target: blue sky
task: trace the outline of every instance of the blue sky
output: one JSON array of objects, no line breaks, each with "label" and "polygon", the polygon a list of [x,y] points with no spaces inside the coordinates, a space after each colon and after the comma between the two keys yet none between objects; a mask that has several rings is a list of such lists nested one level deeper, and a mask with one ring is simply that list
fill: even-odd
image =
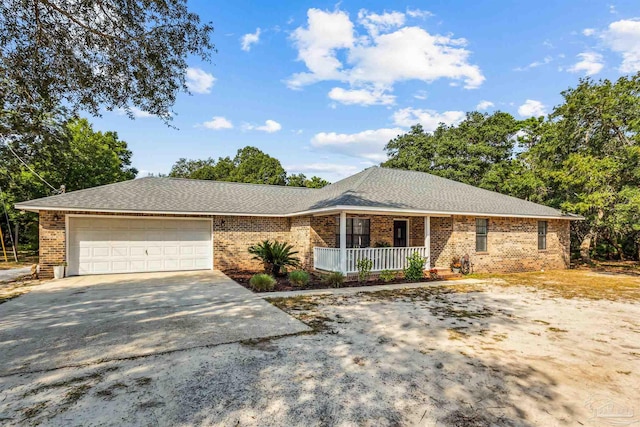
[{"label": "blue sky", "polygon": [[182,94],[175,105],[174,130],[156,118],[140,115],[134,120],[116,112],[105,112],[103,117],[91,119],[98,130],[115,130],[134,152],[133,162],[143,177],[149,173],[167,173],[178,157],[195,158],[233,156],[238,149],[251,144],[279,159],[289,172],[316,175],[334,181],[384,160],[383,144],[418,121],[427,129],[433,129],[439,121],[456,124],[468,110],[506,111],[519,118],[547,113],[561,101],[560,91],[575,85],[581,76],[612,79],[640,71],[640,6],[637,1],[595,2],[478,2],[458,1],[400,2],[364,1],[318,2],[253,2],[247,1],[217,2],[189,1],[190,8],[215,26],[213,39],[218,50],[209,64],[191,58],[188,79],[192,94]]}]

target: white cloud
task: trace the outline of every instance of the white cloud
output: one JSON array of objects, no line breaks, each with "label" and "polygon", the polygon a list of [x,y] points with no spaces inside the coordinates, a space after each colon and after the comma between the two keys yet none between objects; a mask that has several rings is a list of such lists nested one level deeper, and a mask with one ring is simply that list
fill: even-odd
[{"label": "white cloud", "polygon": [[221,116],[215,116],[209,121],[205,122],[200,126],[202,126],[208,129],[218,130],[225,129],[232,129],[233,125],[230,121],[225,118]]},{"label": "white cloud", "polygon": [[433,81],[442,78],[447,78],[464,81],[466,88],[476,88],[484,81],[484,77],[477,66],[468,64],[467,60],[470,52],[460,46],[466,45],[465,39],[454,39],[448,36],[432,35],[418,27],[404,27],[395,32],[378,36],[373,45],[359,45],[350,50],[349,61],[355,65],[350,71],[349,78],[354,83],[371,83],[379,85],[388,86],[400,81],[413,80]]},{"label": "white cloud", "polygon": [[358,13],[358,23],[367,29],[370,34],[375,37],[381,32],[387,32],[395,28],[403,26],[405,22],[405,14],[398,12],[393,12],[378,14],[370,12],[365,9],[361,9]]},{"label": "white cloud", "polygon": [[489,109],[490,108],[494,107],[494,103],[490,101],[484,100],[482,100],[477,104],[476,109],[480,111]]},{"label": "white cloud", "polygon": [[293,32],[291,37],[298,50],[298,59],[304,62],[310,72],[297,73],[293,75],[288,82],[289,87],[296,88],[323,80],[333,80],[340,79],[342,64],[336,57],[335,49],[344,48],[350,48],[354,42],[354,27],[348,15],[343,11],[328,12],[312,8],[307,11],[308,21],[307,28],[299,27]]},{"label": "white cloud", "polygon": [[441,122],[447,125],[457,124],[465,118],[465,113],[462,111],[447,111],[440,113],[433,110],[425,109],[404,108],[397,111],[393,114],[394,123],[398,126],[409,127],[419,123],[422,125],[425,131],[430,132],[436,129]]},{"label": "white cloud", "polygon": [[311,141],[311,145],[316,148],[327,149],[331,151],[350,156],[359,157],[378,162],[386,160],[387,156],[384,152],[384,147],[389,141],[397,136],[406,133],[402,128],[383,128],[375,130],[368,130],[352,134],[329,132],[322,132],[314,135]]},{"label": "white cloud", "polygon": [[253,125],[248,123],[244,124],[243,129],[246,130],[252,130],[263,131],[269,133],[274,133],[281,130],[282,128],[281,124],[274,120],[270,119],[266,120],[264,125],[258,126]]},{"label": "white cloud", "polygon": [[424,90],[420,90],[414,94],[414,98],[421,100],[426,100],[428,96],[428,92]]},{"label": "white cloud", "polygon": [[535,100],[527,99],[524,104],[520,105],[518,109],[518,114],[523,117],[530,117],[534,116],[537,117],[546,115],[545,106],[539,101]]},{"label": "white cloud", "polygon": [[606,30],[602,36],[606,44],[614,51],[622,54],[623,60],[619,70],[624,73],[633,73],[640,70],[640,20],[620,20],[610,24],[607,31]]},{"label": "white cloud", "polygon": [[333,163],[308,163],[310,164],[305,164],[285,166],[286,170],[291,173],[303,173],[308,176],[312,175],[327,176],[340,178],[352,175],[357,172],[360,168],[356,166]]},{"label": "white cloud", "polygon": [[539,61],[535,61],[525,66],[515,68],[514,71],[527,71],[525,70],[536,68],[550,63],[554,59],[550,56],[546,56],[543,60]]},{"label": "white cloud", "polygon": [[411,9],[407,8],[406,13],[409,17],[414,18],[427,18],[432,16],[434,15],[430,11],[418,9]]},{"label": "white cloud", "polygon": [[583,72],[588,76],[596,74],[600,72],[604,66],[603,58],[602,55],[594,52],[584,52],[577,55],[581,60],[567,70],[574,73]]},{"label": "white cloud", "polygon": [[586,36],[591,36],[595,34],[596,33],[595,29],[591,28],[585,28],[582,32],[583,35]]},{"label": "white cloud", "polygon": [[356,37],[355,25],[346,13],[340,10],[332,12],[309,8],[307,25],[299,27],[293,32],[291,38],[298,51],[298,59],[305,64],[307,71],[292,75],[287,82],[288,86],[295,89],[321,81],[336,81],[347,82],[355,89],[373,87],[381,91],[391,91],[395,83],[408,80],[419,80],[429,82],[443,78],[463,81],[466,88],[477,88],[485,79],[478,66],[469,63],[470,52],[464,48],[466,40],[448,35],[434,35],[417,26],[404,26],[405,15],[399,12],[376,14],[364,10],[359,12],[357,23],[367,29],[368,34]]},{"label": "white cloud", "polygon": [[189,67],[186,73],[186,85],[188,89],[192,92],[202,94],[208,94],[216,79],[212,74],[208,73],[201,69]]},{"label": "white cloud", "polygon": [[250,51],[252,43],[253,44],[258,43],[260,38],[261,30],[260,28],[257,28],[255,32],[256,33],[248,33],[242,36],[241,41],[241,49],[244,51]]},{"label": "white cloud", "polygon": [[366,106],[369,105],[389,105],[395,103],[395,96],[387,94],[380,90],[373,90],[359,89],[347,90],[339,87],[335,87],[328,93],[328,97],[333,100],[347,105],[354,104]]},{"label": "white cloud", "polygon": [[[144,111],[137,107],[133,106],[128,108],[129,109],[134,118],[146,118],[153,117],[154,115],[148,112]],[[115,111],[120,115],[127,115],[128,113],[126,109],[122,108],[119,108]]]}]

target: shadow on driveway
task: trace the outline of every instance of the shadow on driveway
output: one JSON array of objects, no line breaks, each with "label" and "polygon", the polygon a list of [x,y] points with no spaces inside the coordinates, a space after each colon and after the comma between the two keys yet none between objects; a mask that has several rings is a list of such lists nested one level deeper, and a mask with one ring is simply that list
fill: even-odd
[{"label": "shadow on driveway", "polygon": [[131,274],[75,277],[50,282],[35,289],[30,293],[0,306],[0,376],[135,357],[245,340],[298,333],[310,330],[307,326],[273,306],[217,271]]}]

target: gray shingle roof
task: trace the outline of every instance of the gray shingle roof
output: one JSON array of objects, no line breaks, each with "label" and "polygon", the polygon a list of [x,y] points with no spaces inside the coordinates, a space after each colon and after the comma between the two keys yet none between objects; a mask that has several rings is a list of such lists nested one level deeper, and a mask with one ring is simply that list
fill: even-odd
[{"label": "gray shingle roof", "polygon": [[307,211],[326,210],[348,206],[353,208],[444,213],[459,213],[513,216],[577,218],[552,208],[457,182],[426,173],[376,167],[372,167],[321,189],[311,189],[292,187],[183,179],[150,177],[132,180],[19,203],[15,207],[28,210],[51,209],[99,211],[202,213],[261,215],[293,215]]}]

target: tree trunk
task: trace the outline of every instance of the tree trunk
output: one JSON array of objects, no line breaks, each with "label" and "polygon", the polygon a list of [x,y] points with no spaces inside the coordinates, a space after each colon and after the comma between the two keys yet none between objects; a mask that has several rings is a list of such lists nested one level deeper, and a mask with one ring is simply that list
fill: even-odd
[{"label": "tree trunk", "polygon": [[591,247],[591,243],[593,238],[593,234],[590,232],[584,236],[580,245],[580,252],[581,260],[586,263],[591,263],[590,251]]},{"label": "tree trunk", "polygon": [[621,261],[625,261],[625,257],[623,249],[621,245],[616,242],[612,239],[609,239],[610,244],[613,246],[618,254],[619,258]]}]

